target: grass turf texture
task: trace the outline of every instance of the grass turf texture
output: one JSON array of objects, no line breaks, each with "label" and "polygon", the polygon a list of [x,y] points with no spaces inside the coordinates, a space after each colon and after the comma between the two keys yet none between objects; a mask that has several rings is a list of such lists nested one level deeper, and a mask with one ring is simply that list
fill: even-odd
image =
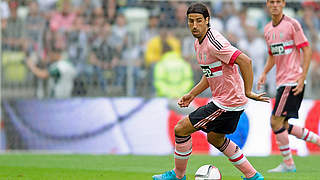
[{"label": "grass turf texture", "polygon": [[[103,180],[151,180],[152,175],[161,173],[165,171],[173,168],[173,156],[140,156],[126,155],[122,156],[112,155],[62,155],[48,154],[44,155],[38,154],[2,154],[0,157],[0,180]],[[248,157],[249,161],[255,166],[255,168],[263,174],[266,180],[320,180],[320,155],[315,155],[304,157],[294,157],[297,168],[297,173],[267,173],[266,171],[277,166],[281,160],[281,156],[257,157]],[[208,164],[212,164],[219,168],[222,174],[224,180],[240,180],[241,173],[234,167],[231,164],[225,157],[221,156],[192,155],[188,165],[187,174],[187,180],[194,180],[194,173],[201,165]]]}]

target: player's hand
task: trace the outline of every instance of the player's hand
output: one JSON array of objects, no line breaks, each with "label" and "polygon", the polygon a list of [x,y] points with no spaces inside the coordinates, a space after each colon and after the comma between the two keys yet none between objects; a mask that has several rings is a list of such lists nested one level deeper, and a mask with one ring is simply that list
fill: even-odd
[{"label": "player's hand", "polygon": [[36,65],[34,63],[31,59],[27,59],[26,61],[26,65],[30,68]]},{"label": "player's hand", "polygon": [[295,96],[299,94],[303,91],[304,86],[305,76],[300,76],[297,82],[298,83],[296,87],[293,89],[291,90],[293,91]]},{"label": "player's hand", "polygon": [[261,86],[265,84],[266,79],[266,75],[264,74],[262,74],[259,79],[258,82],[257,86],[257,90],[260,90]]},{"label": "player's hand", "polygon": [[191,102],[192,102],[195,97],[195,96],[191,94],[187,94],[185,95],[178,100],[178,105],[181,107],[188,107]]},{"label": "player's hand", "polygon": [[258,101],[260,101],[270,103],[270,98],[265,96],[267,94],[265,93],[261,93],[257,94],[253,92],[248,92],[250,93],[246,93],[246,96],[251,99]]}]

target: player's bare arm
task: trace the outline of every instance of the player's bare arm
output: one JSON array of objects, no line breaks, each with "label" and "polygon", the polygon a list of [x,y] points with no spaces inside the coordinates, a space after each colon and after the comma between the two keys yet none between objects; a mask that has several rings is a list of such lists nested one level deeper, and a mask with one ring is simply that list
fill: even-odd
[{"label": "player's bare arm", "polygon": [[26,62],[27,65],[32,72],[39,78],[43,79],[47,79],[49,77],[49,73],[48,70],[44,69],[41,69],[36,66],[32,60],[28,59]]},{"label": "player's bare arm", "polygon": [[258,81],[258,84],[257,89],[260,90],[261,86],[265,84],[266,78],[266,77],[268,73],[273,67],[275,65],[275,61],[272,55],[269,55],[265,66],[264,69],[264,70],[260,77]]},{"label": "player's bare arm", "polygon": [[306,47],[302,47],[303,55],[303,66],[302,64],[303,71],[300,77],[298,78],[297,83],[298,83],[296,87],[292,90],[294,93],[294,95],[298,95],[299,94],[303,91],[304,83],[305,80],[307,76],[308,71],[310,64],[312,52],[310,47],[308,46],[304,46]]},{"label": "player's bare arm", "polygon": [[241,53],[237,58],[235,61],[235,63],[239,65],[240,70],[244,81],[245,93],[246,96],[251,99],[258,101],[268,102],[270,101],[269,97],[265,97],[266,93],[263,93],[257,94],[253,92],[252,93],[253,78],[253,74],[252,63],[251,59],[247,56],[245,54]]},{"label": "player's bare arm", "polygon": [[201,80],[200,81],[190,92],[179,99],[178,104],[181,107],[188,107],[190,103],[191,103],[194,98],[202,92],[209,87],[209,84],[205,75],[203,75]]}]

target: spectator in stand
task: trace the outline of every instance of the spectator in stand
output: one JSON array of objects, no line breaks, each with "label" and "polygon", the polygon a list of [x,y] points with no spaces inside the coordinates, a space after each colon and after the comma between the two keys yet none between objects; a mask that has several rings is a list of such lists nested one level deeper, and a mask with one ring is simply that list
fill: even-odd
[{"label": "spectator in stand", "polygon": [[[43,45],[43,38],[45,35],[47,21],[46,21],[45,17],[43,17],[39,10],[39,6],[37,2],[38,1],[30,1],[28,4],[29,9],[28,16],[26,16],[24,27],[24,32],[26,40],[27,52],[27,58],[31,58],[36,60],[37,64],[37,65],[41,66],[42,65],[40,61],[38,60],[43,59],[44,59],[45,53]],[[36,89],[36,95],[39,99],[40,98],[44,97],[44,90],[43,88],[44,82],[42,79],[38,79],[35,81]]]},{"label": "spectator in stand", "polygon": [[312,50],[315,50],[318,40],[318,33],[320,30],[320,23],[315,13],[315,11],[317,7],[317,3],[313,1],[304,1],[302,4],[303,9],[302,10],[303,12],[303,16],[297,20],[300,22],[300,23],[307,37],[307,38],[311,40],[311,46]]},{"label": "spectator in stand", "polygon": [[104,13],[105,13],[104,9],[101,7],[99,7],[95,9],[94,8],[92,16],[90,17],[91,19],[91,21],[95,19],[100,18],[100,19],[103,18],[104,23],[105,21],[105,17]]},{"label": "spectator in stand", "polygon": [[94,9],[100,7],[102,7],[102,3],[101,0],[72,0],[72,2],[73,6],[78,7],[80,7],[84,5],[88,7],[92,7]]},{"label": "spectator in stand", "polygon": [[28,5],[29,9],[29,11],[28,15],[25,20],[24,28],[24,32],[27,44],[28,51],[30,52],[34,51],[39,52],[36,54],[40,55],[42,46],[42,39],[44,32],[46,24],[46,20],[40,15],[39,10],[38,3],[35,1],[30,1]]},{"label": "spectator in stand", "polygon": [[173,28],[177,26],[176,11],[178,4],[178,2],[174,0],[169,0],[167,1],[162,1],[158,4],[160,4],[160,25],[164,27],[171,28]]},{"label": "spectator in stand", "polygon": [[215,25],[211,27],[214,28],[218,31],[221,32],[225,31],[224,30],[224,25],[220,18],[216,17],[217,16],[212,16],[212,18],[210,20],[210,24],[214,24]]},{"label": "spectator in stand", "polygon": [[90,31],[89,26],[86,25],[84,21],[84,17],[82,16],[77,16],[73,24],[68,33],[67,40],[67,44],[68,44],[67,48],[69,60],[73,63],[77,70],[77,74],[79,74],[86,73],[88,69],[87,65],[88,49],[88,36],[87,32],[89,32]]},{"label": "spectator in stand", "polygon": [[149,17],[148,22],[147,28],[146,26],[141,32],[140,37],[141,38],[140,40],[142,47],[144,53],[145,51],[147,46],[147,42],[154,37],[159,35],[159,15],[157,13],[153,12],[152,11]]},{"label": "spectator in stand", "polygon": [[159,35],[154,37],[148,41],[146,50],[145,55],[145,62],[147,67],[154,66],[152,65],[159,61],[162,55],[162,41],[166,41],[171,48],[176,52],[179,54],[181,54],[181,47],[180,40],[175,37],[171,32],[168,32],[167,28],[161,28],[160,31]]},{"label": "spectator in stand", "polygon": [[3,1],[1,1],[0,4],[0,18],[2,19],[6,19],[10,16],[10,12],[7,0]]},{"label": "spectator in stand", "polygon": [[194,82],[198,82],[202,78],[203,72],[202,70],[199,66],[196,61],[196,58],[194,52],[195,51],[194,46],[194,39],[192,36],[186,35],[187,36],[182,37],[182,57],[191,65],[193,72],[194,77]]},{"label": "spectator in stand", "polygon": [[111,39],[112,37],[111,30],[111,26],[109,23],[105,23],[103,27],[101,29],[100,27],[100,32],[97,37],[93,40],[91,48],[90,56],[89,57],[89,61],[94,67],[95,73],[97,73],[99,83],[104,93],[107,93],[107,89],[108,81],[110,81],[112,77],[107,75],[112,73],[113,65],[111,62],[116,60],[113,59],[119,59],[120,54],[116,53],[116,51],[114,51]]},{"label": "spectator in stand", "polygon": [[33,74],[37,77],[41,79],[49,79],[48,86],[49,86],[48,91],[48,97],[53,98],[67,98],[71,97],[73,86],[73,82],[76,75],[76,71],[74,67],[70,61],[68,61],[67,57],[64,53],[65,46],[63,34],[57,32],[51,35],[52,41],[48,43],[51,45],[48,49],[48,54],[47,58],[49,58],[47,62],[48,62],[47,67],[41,68],[36,65],[35,59],[30,58],[25,62]]},{"label": "spectator in stand", "polygon": [[257,20],[257,24],[256,26],[259,32],[262,34],[264,33],[264,28],[267,23],[271,21],[271,18],[268,11],[268,8],[264,6],[263,11],[263,15]]},{"label": "spectator in stand", "polygon": [[[212,13],[214,14],[224,23],[224,27],[226,27],[226,24],[230,18],[237,15],[238,10],[237,10],[233,1],[223,1],[222,4],[222,10],[217,13],[218,14]],[[213,9],[214,11],[212,12],[216,12],[215,9]]]},{"label": "spectator in stand", "polygon": [[304,1],[302,4],[302,17],[298,18],[298,20],[300,23],[304,31],[307,38],[310,39],[310,46],[312,51],[312,55],[313,55],[311,59],[310,70],[311,71],[310,76],[307,77],[307,81],[311,80],[311,83],[307,83],[306,86],[306,96],[313,96],[313,93],[316,92],[317,82],[313,81],[315,80],[313,79],[317,77],[317,55],[320,49],[320,44],[318,32],[320,31],[320,22],[316,16],[316,12],[318,8],[318,4],[316,2],[312,1]]},{"label": "spectator in stand", "polygon": [[[263,71],[264,66],[266,57],[267,57],[267,47],[264,40],[259,33],[259,31],[254,27],[249,27],[246,32],[246,36],[245,37],[240,39],[238,45],[239,49],[245,53],[250,57],[253,59],[252,63],[254,75],[253,86],[253,91],[257,92],[257,88],[258,78]],[[276,93],[276,88],[273,84],[275,81],[275,69],[273,69],[271,74],[270,72],[266,83],[266,90],[262,90],[268,92],[269,96],[274,97]]]},{"label": "spectator in stand", "polygon": [[2,48],[5,50],[25,50],[25,42],[23,33],[23,29],[24,25],[23,20],[18,17],[17,13],[18,5],[18,1],[10,1],[9,4],[10,12],[10,16],[7,20],[5,25],[3,28],[2,35],[3,39],[2,40]]},{"label": "spectator in stand", "polygon": [[72,0],[72,2],[73,6],[77,9],[77,13],[82,15],[86,24],[91,23],[91,21],[94,17],[94,12],[98,10],[99,12],[101,8],[102,10],[102,16],[104,16],[104,12],[102,8],[102,5],[101,0]]},{"label": "spectator in stand", "polygon": [[247,19],[247,10],[246,8],[242,8],[237,14],[237,15],[231,17],[226,23],[226,28],[227,36],[230,41],[230,43],[236,46],[239,44],[237,44],[239,40],[245,38],[246,34],[246,31],[250,28],[254,27],[254,25],[250,23]]},{"label": "spectator in stand", "polygon": [[58,1],[59,0],[37,0],[37,1],[39,5],[39,10],[44,13],[50,13],[51,10],[54,10]]},{"label": "spectator in stand", "polygon": [[190,108],[184,109],[180,108],[177,104],[177,99],[182,96],[186,93],[192,88],[194,83],[193,78],[193,72],[190,64],[183,59],[177,52],[173,51],[166,41],[163,41],[162,44],[163,50],[163,54],[160,61],[156,63],[154,70],[154,84],[156,91],[156,95],[160,97],[164,97],[168,98],[169,102],[169,108],[179,113],[186,114],[190,113],[190,109],[194,110],[194,108]]},{"label": "spectator in stand", "polygon": [[93,10],[97,8],[101,8],[102,6],[102,4],[101,0],[72,0],[72,4],[75,8],[79,8],[84,13],[89,13],[85,15],[91,16],[92,11]]},{"label": "spectator in stand", "polygon": [[177,24],[176,23],[175,28],[183,28],[187,27],[187,19],[185,15],[186,10],[187,12],[188,7],[186,3],[185,2],[181,2],[177,4],[175,16]]},{"label": "spectator in stand", "polygon": [[125,85],[126,71],[126,62],[123,58],[126,51],[128,47],[128,29],[126,19],[124,15],[125,14],[118,14],[116,18],[116,22],[115,23],[112,27],[112,39],[111,41],[116,54],[120,54],[120,58],[114,58],[112,61],[112,66],[116,73],[116,80],[114,81],[114,85],[118,88],[124,89]]},{"label": "spectator in stand", "polygon": [[159,62],[156,63],[154,71],[154,82],[156,89],[157,96],[163,97],[174,98],[178,98],[182,95],[189,91],[193,87],[192,70],[190,64],[186,62],[178,53],[172,50],[165,40],[162,45],[163,49],[163,54]]},{"label": "spectator in stand", "polygon": [[71,28],[76,17],[76,15],[73,11],[72,5],[70,1],[71,0],[63,0],[62,3],[61,10],[58,11],[54,13],[53,14],[50,20],[50,29],[53,31],[67,31]]},{"label": "spectator in stand", "polygon": [[161,28],[160,31],[159,35],[154,37],[147,42],[147,45],[146,50],[144,55],[146,68],[149,74],[148,76],[149,78],[148,83],[152,92],[150,93],[154,93],[154,88],[152,84],[154,78],[153,77],[153,71],[155,63],[159,62],[163,53],[163,46],[162,48],[163,41],[166,41],[172,50],[176,52],[176,53],[180,55],[181,53],[181,44],[179,39],[178,39],[165,28]]},{"label": "spectator in stand", "polygon": [[94,16],[92,19],[91,27],[90,31],[90,35],[92,39],[93,38],[97,35],[99,34],[100,30],[103,26],[105,22],[105,20],[103,16]]},{"label": "spectator in stand", "polygon": [[109,0],[107,1],[103,1],[103,6],[106,11],[106,17],[107,21],[111,24],[113,24],[117,16],[117,8],[118,10],[117,1],[115,0]]}]

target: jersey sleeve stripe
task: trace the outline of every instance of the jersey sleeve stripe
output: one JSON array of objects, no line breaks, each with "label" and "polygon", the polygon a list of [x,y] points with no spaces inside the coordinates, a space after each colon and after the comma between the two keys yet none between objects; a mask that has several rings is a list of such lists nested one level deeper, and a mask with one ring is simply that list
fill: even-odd
[{"label": "jersey sleeve stripe", "polygon": [[220,46],[216,44],[216,42],[209,37],[209,41],[219,50],[223,49],[222,48],[221,46],[220,48]]},{"label": "jersey sleeve stripe", "polygon": [[242,52],[240,50],[236,50],[233,54],[229,62],[229,64],[234,64],[234,63],[237,58]]},{"label": "jersey sleeve stripe", "polygon": [[212,40],[215,40],[220,47],[221,45],[221,49],[223,47],[221,43],[216,39],[214,37],[211,31],[209,31],[209,35],[214,39]]},{"label": "jersey sleeve stripe", "polygon": [[210,42],[219,50],[221,50],[223,46],[222,46],[220,42],[219,42],[215,39],[210,31],[209,31],[207,35]]},{"label": "jersey sleeve stripe", "polygon": [[307,42],[303,42],[305,43],[302,43],[296,46],[298,50],[299,49],[303,47],[309,46],[309,43]]}]

